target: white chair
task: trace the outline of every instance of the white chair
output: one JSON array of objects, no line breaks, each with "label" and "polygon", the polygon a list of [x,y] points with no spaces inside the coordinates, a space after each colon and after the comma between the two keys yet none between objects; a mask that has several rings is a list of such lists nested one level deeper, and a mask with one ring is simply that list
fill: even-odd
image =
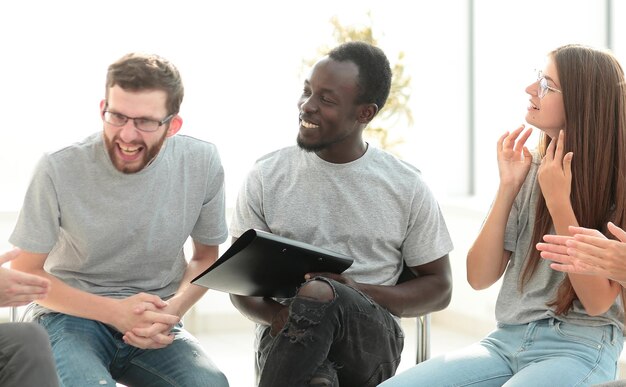
[{"label": "white chair", "polygon": [[430,314],[417,317],[417,343],[416,364],[429,359],[430,357],[430,332],[431,318]]},{"label": "white chair", "polygon": [[16,306],[11,307],[9,311],[9,320],[12,322],[22,322],[26,321],[26,317],[28,316],[35,304],[33,303],[29,303],[29,304],[25,306],[23,312],[20,313],[20,308]]},{"label": "white chair", "polygon": [[9,311],[9,318],[11,322],[17,322],[18,320],[18,307],[14,306],[15,307],[11,307]]},{"label": "white chair", "polygon": [[[416,357],[416,364],[429,359],[430,355],[430,342],[431,316],[429,314],[416,317],[417,323],[416,346],[417,350]],[[416,278],[416,275],[405,265],[398,281],[400,283]]]}]

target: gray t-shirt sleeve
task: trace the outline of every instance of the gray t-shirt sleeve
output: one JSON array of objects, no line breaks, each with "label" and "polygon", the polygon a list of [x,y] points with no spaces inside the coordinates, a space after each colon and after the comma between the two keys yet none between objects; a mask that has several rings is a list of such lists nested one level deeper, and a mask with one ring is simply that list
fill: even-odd
[{"label": "gray t-shirt sleeve", "polygon": [[219,154],[216,147],[211,144],[211,151],[208,155],[209,158],[207,172],[208,176],[207,178],[206,195],[197,221],[190,235],[194,241],[207,245],[218,245],[227,239],[228,233],[225,217],[225,202],[224,171]]},{"label": "gray t-shirt sleeve", "polygon": [[444,219],[438,203],[428,186],[419,179],[411,207],[411,218],[409,228],[404,242],[402,248],[402,255],[405,262],[410,266],[416,266],[428,263],[442,257],[450,252],[453,248],[453,244]]},{"label": "gray t-shirt sleeve", "polygon": [[230,231],[231,236],[237,238],[247,230],[251,228],[271,232],[265,220],[265,216],[263,210],[263,187],[261,174],[257,164],[249,173],[239,191],[231,222]]},{"label": "gray t-shirt sleeve", "polygon": [[25,196],[24,205],[21,210],[14,230],[9,239],[10,243],[26,251],[37,253],[47,253],[51,251],[58,239],[60,227],[60,214],[56,191],[51,175],[52,168],[48,160],[48,155],[44,155],[38,163]]}]

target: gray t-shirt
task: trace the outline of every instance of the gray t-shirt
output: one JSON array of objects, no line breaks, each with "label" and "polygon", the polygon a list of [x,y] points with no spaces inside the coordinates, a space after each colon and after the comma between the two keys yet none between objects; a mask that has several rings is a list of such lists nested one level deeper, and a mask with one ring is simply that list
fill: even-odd
[{"label": "gray t-shirt", "polygon": [[140,292],[155,294],[164,299],[172,296],[179,286],[187,265],[182,246],[190,236],[197,242],[207,245],[218,245],[228,239],[224,203],[224,176],[219,154],[213,144],[182,135],[176,135],[167,139],[158,155],[149,166],[134,174],[124,174],[115,169],[104,146],[102,133],[96,133],[81,142],[44,156],[37,166],[10,242],[26,251],[49,254],[44,266],[45,270],[75,288],[95,294],[117,298],[124,298]]},{"label": "gray t-shirt", "polygon": [[522,324],[546,318],[554,317],[562,321],[580,325],[596,326],[612,324],[623,330],[623,315],[618,297],[610,309],[604,314],[597,316],[591,316],[586,313],[582,305],[578,300],[574,301],[572,309],[567,314],[558,316],[545,304],[554,298],[560,285],[566,274],[550,268],[548,260],[540,260],[536,271],[520,292],[519,281],[529,249],[535,247],[531,240],[534,226],[536,204],[541,192],[537,179],[537,173],[540,161],[538,154],[534,153],[531,168],[521,189],[514,202],[506,227],[504,248],[512,253],[502,283],[496,305],[496,321],[507,324]]},{"label": "gray t-shirt", "polygon": [[358,282],[381,285],[395,285],[402,270],[403,259],[410,267],[425,264],[444,256],[452,250],[453,246],[438,204],[422,179],[417,169],[387,153],[371,146],[362,157],[350,163],[335,164],[324,161],[314,153],[310,153],[293,146],[270,153],[257,161],[240,190],[230,229],[231,235],[237,237],[250,228],[259,229],[338,252],[354,258],[354,263],[345,273]]}]

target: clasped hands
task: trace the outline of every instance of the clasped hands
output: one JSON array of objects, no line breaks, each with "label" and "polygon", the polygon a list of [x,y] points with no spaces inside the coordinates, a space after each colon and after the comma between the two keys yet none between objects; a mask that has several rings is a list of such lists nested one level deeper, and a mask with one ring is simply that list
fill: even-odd
[{"label": "clasped hands", "polygon": [[124,334],[123,339],[125,343],[143,349],[153,349],[164,348],[173,342],[174,336],[170,331],[180,320],[177,309],[175,310],[173,303],[164,301],[158,296],[145,293],[140,293],[124,299],[117,300],[119,313],[114,320],[114,327]]}]

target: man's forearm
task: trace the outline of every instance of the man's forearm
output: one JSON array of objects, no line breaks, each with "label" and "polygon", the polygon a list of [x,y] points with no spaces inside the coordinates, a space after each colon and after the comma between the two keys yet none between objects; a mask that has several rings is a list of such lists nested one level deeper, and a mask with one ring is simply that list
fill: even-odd
[{"label": "man's forearm", "polygon": [[191,283],[192,280],[206,270],[206,264],[191,260],[184,274],[179,287],[175,295],[167,301],[169,302],[167,303],[174,304],[178,315],[181,317],[206,293],[208,289]]},{"label": "man's forearm", "polygon": [[57,278],[43,271],[37,274],[43,276],[51,280],[51,289],[47,297],[37,301],[38,304],[54,311],[74,316],[98,321],[107,324],[113,324],[111,317],[114,315],[114,305],[116,300],[106,297],[93,294],[73,288]]}]

